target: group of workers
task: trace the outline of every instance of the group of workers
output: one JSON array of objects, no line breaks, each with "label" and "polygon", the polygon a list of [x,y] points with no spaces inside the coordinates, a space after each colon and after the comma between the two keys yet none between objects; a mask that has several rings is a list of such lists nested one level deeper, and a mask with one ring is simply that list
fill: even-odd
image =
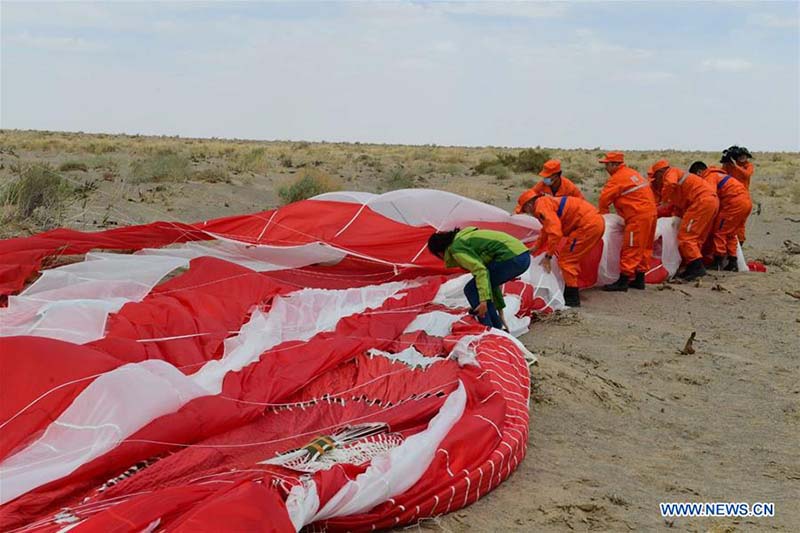
[{"label": "group of workers", "polygon": [[646,179],[625,163],[624,153],[616,151],[608,152],[599,162],[604,165],[609,177],[602,190],[596,207],[585,199],[579,188],[563,174],[560,160],[547,160],[539,174],[543,179],[520,195],[514,212],[538,218],[542,225],[539,239],[530,250],[520,241],[505,233],[471,227],[433,234],[428,241],[428,249],[449,267],[459,267],[472,273],[473,279],[464,290],[473,311],[485,325],[506,330],[501,285],[525,272],[530,264],[530,256],[544,254],[540,264],[550,273],[552,257],[557,257],[565,285],[564,300],[568,307],[580,306],[578,283],[581,261],[595,246],[605,233],[605,215],[612,205],[624,222],[618,280],[603,287],[605,291],[625,292],[629,289],[644,289],[654,245],[657,217],[677,217],[681,219],[678,235],[678,247],[685,267],[677,276],[689,282],[706,274],[705,250],[708,256],[708,269],[738,271],[737,245],[745,241],[745,224],[752,208],[749,187],[753,171],[752,156],[746,148],[733,146],[723,152],[720,167],[710,167],[701,161],[694,162],[687,171],[674,166],[665,159],[658,160],[649,168]]}]

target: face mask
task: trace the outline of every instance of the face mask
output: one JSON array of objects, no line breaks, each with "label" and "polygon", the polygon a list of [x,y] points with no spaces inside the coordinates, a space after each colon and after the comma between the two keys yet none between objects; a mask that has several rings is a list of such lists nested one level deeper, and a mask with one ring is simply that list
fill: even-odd
[{"label": "face mask", "polygon": [[552,185],[553,181],[553,179],[551,178],[544,178],[543,181],[545,185],[550,186]]}]

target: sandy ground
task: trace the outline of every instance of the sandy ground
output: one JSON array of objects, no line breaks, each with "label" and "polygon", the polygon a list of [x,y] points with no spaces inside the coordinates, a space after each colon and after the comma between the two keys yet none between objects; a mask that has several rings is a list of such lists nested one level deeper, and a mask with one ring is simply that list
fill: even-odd
[{"label": "sandy ground", "polygon": [[[512,477],[491,494],[470,507],[419,527],[445,531],[612,531],[673,529],[680,531],[797,531],[800,525],[800,302],[784,292],[800,289],[800,271],[790,266],[784,271],[773,265],[768,273],[724,273],[709,275],[696,284],[671,284],[623,294],[585,291],[583,307],[535,324],[522,341],[542,357],[532,372],[532,420],[527,458]],[[775,518],[661,518],[658,502],[775,502]],[[798,225],[776,215],[771,223],[754,216],[749,238],[760,245],[744,248],[751,255],[778,255],[776,243],[797,234]],[[697,331],[694,355],[679,354],[692,331]]]},{"label": "sandy ground", "polygon": [[[534,324],[522,341],[541,358],[532,371],[531,422],[528,457],[506,483],[470,507],[409,528],[445,531],[620,531],[637,530],[720,531],[800,530],[800,301],[785,293],[800,291],[800,256],[784,252],[784,240],[800,241],[800,209],[790,191],[800,191],[797,154],[759,155],[753,192],[756,208],[749,222],[745,256],[766,261],[769,273],[723,273],[710,275],[695,284],[673,284],[620,294],[584,291],[582,309],[558,314]],[[122,170],[110,180],[100,179],[101,170],[66,173],[70,180],[96,180],[97,188],[86,201],[72,204],[64,224],[86,230],[167,219],[195,221],[271,208],[277,204],[276,181],[290,177],[294,169],[278,174],[232,174],[228,183],[181,182],[133,184],[125,180],[127,152],[113,152]],[[479,158],[467,149],[454,149],[439,156],[465,172],[455,176],[432,172],[416,179],[427,187],[453,190],[508,209],[530,176],[496,179],[468,174],[468,158]],[[662,519],[658,503],[686,501],[775,502],[775,518],[688,518]],[[377,191],[384,185],[355,155],[338,171],[346,189]],[[76,153],[25,152],[18,148],[12,156],[7,150],[0,162],[0,181],[10,178],[16,161],[47,161],[56,166]],[[582,187],[591,201],[595,200],[605,175],[593,169]],[[392,153],[419,152],[415,148],[371,147],[371,157],[389,159]],[[679,354],[692,331],[697,333],[692,356]],[[344,159],[334,148],[314,146],[295,151],[295,155],[319,149]],[[25,225],[5,227],[5,236],[24,234]],[[669,156],[691,162],[695,155],[675,153]],[[579,154],[594,166],[595,154],[585,151]],[[643,163],[661,154],[637,154]],[[772,164],[773,170],[760,170],[759,161]],[[348,146],[354,154],[364,147]]]}]

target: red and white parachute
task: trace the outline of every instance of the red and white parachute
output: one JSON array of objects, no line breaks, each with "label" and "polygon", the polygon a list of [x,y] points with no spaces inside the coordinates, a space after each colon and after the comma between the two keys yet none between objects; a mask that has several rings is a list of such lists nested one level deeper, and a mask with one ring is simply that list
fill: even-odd
[{"label": "red and white parachute", "polygon": [[[0,531],[182,531],[330,529],[367,530],[408,523],[468,506],[507,478],[525,455],[529,417],[529,363],[534,357],[514,336],[483,327],[469,315],[462,289],[470,275],[448,270],[425,249],[430,231],[470,225],[501,230],[530,243],[538,237],[539,221],[448,193],[417,189],[383,194],[333,193],[271,211],[192,224],[158,223],[91,233],[61,230],[0,242],[0,294],[8,295],[7,307],[0,308]],[[563,308],[559,270],[547,275],[535,260],[526,275],[505,285],[512,334],[526,332],[532,312]],[[606,237],[584,264],[583,286],[616,280],[621,226],[617,217],[608,215]],[[678,268],[675,219],[660,219],[656,261],[648,280],[662,281]],[[42,271],[36,282],[18,292],[49,256],[85,254],[84,261]]]}]

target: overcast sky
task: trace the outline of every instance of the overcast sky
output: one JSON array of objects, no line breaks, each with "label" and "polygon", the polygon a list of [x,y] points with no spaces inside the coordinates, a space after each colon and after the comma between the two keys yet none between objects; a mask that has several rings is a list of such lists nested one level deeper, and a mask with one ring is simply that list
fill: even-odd
[{"label": "overcast sky", "polygon": [[413,144],[629,148],[720,149],[736,143],[758,150],[800,150],[800,15],[797,2],[733,2],[405,3],[18,3],[2,1],[0,127],[9,128],[241,138],[379,142]]}]

